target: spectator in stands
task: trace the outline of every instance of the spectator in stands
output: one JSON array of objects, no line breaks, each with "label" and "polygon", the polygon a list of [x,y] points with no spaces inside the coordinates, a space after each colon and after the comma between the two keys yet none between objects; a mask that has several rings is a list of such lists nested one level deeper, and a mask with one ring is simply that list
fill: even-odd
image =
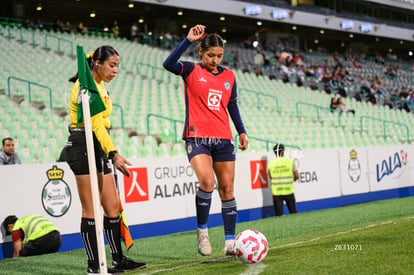
[{"label": "spectator in stands", "polygon": [[18,155],[15,151],[15,146],[14,141],[11,137],[7,137],[2,140],[2,149],[0,152],[0,165],[8,165],[21,164],[21,161]]},{"label": "spectator in stands", "polygon": [[25,28],[32,28],[34,27],[33,22],[31,22],[29,18],[26,18],[24,23],[23,26]]},{"label": "spectator in stands", "polygon": [[335,97],[332,97],[330,103],[330,111],[332,112],[336,112],[337,110],[337,101]]},{"label": "spectator in stands", "polygon": [[333,72],[331,66],[330,67],[329,61],[325,61],[325,64],[323,70],[323,75],[321,80],[322,86],[324,90],[327,94],[329,94],[333,93],[331,85],[332,75],[333,77]]},{"label": "spectator in stands", "polygon": [[114,36],[115,37],[119,37],[120,33],[118,22],[117,20],[114,20],[112,25],[111,30]]},{"label": "spectator in stands", "polygon": [[13,247],[13,258],[46,254],[57,252],[60,247],[62,242],[61,235],[57,227],[52,222],[41,216],[36,214],[32,214],[19,218],[14,215],[7,216],[3,222],[2,225],[7,235],[12,235]]},{"label": "spectator in stands", "polygon": [[131,25],[130,30],[130,37],[131,41],[136,42],[138,42],[139,36],[139,29],[138,24],[139,23],[135,22]]},{"label": "spectator in stands", "polygon": [[256,50],[256,52],[253,57],[254,71],[257,77],[258,76],[263,75],[263,71],[264,61],[265,60],[264,55],[260,50]]},{"label": "spectator in stands", "polygon": [[[210,255],[212,251],[208,236],[208,220],[211,204],[212,193],[217,179],[219,195],[221,200],[225,239],[224,251],[225,255],[234,255],[234,243],[237,215],[237,207],[234,195],[235,155],[235,144],[229,123],[229,114],[239,135],[239,149],[244,150],[248,149],[248,138],[240,114],[237,102],[237,87],[234,72],[220,65],[224,57],[224,40],[216,33],[205,34],[205,25],[196,25],[190,29],[187,36],[167,58],[163,64],[164,68],[173,73],[182,77],[185,84],[186,102],[189,111],[185,120],[183,138],[186,142],[187,154],[199,182],[199,188],[196,193],[197,233],[199,253],[205,256]],[[200,41],[197,49],[202,63],[197,63],[179,60],[182,55],[193,43]]]},{"label": "spectator in stands", "polygon": [[336,100],[336,104],[335,106],[336,110],[338,110],[340,114],[345,113],[353,113],[351,114],[355,115],[355,110],[353,109],[349,109],[343,102],[341,97],[340,97]]},{"label": "spectator in stands", "polygon": [[232,50],[231,53],[232,53],[233,63],[234,69],[238,69],[239,67],[240,59],[240,55],[238,50]]},{"label": "spectator in stands", "polygon": [[163,36],[164,36],[164,43],[163,47],[166,49],[171,49],[173,41],[173,37],[170,32],[166,31],[168,32],[165,32]]},{"label": "spectator in stands", "polygon": [[[110,274],[118,271],[145,268],[148,264],[134,261],[125,257],[122,252],[121,239],[120,204],[112,168],[113,166],[126,176],[130,176],[127,166],[132,164],[119,154],[108,133],[111,126],[110,116],[112,109],[112,102],[105,87],[105,83],[109,83],[117,74],[120,61],[119,53],[112,46],[104,45],[91,52],[86,57],[96,87],[107,109],[91,117],[91,121],[93,132],[96,168],[101,201],[104,212],[103,225],[111,251],[112,259],[112,270],[108,268]],[[82,207],[81,234],[86,252],[88,265],[87,273],[99,273],[98,251],[95,227],[95,220],[93,207],[91,190],[90,173],[88,165],[87,149],[83,122],[79,123],[77,119],[79,90],[78,73],[68,80],[75,83],[71,90],[69,106],[70,134],[68,141],[61,154],[60,161],[67,161],[74,174]]]},{"label": "spectator in stands", "polygon": [[87,34],[88,32],[87,26],[86,28],[81,20],[80,22],[79,20],[77,27],[76,32],[77,30],[77,33],[83,34]]},{"label": "spectator in stands", "polygon": [[41,21],[39,18],[35,24],[33,24],[33,28],[36,29],[42,30],[44,29],[44,25]]},{"label": "spectator in stands", "polygon": [[56,32],[62,32],[63,30],[63,24],[62,20],[58,18],[53,25],[53,31]]},{"label": "spectator in stands", "polygon": [[413,111],[414,109],[413,110],[414,106],[414,92],[411,88],[410,90],[410,94],[407,98],[407,101],[411,111]]},{"label": "spectator in stands", "polygon": [[403,86],[405,87],[402,87],[400,92],[399,95],[400,100],[398,103],[398,109],[403,110],[404,110],[407,112],[411,112],[410,105],[408,101],[408,97],[410,96],[410,93],[407,87]]},{"label": "spectator in stands", "polygon": [[62,30],[63,32],[68,33],[72,33],[73,31],[72,27],[70,23],[70,21],[66,21],[66,22],[63,27]]},{"label": "spectator in stands", "polygon": [[290,78],[293,73],[294,75],[294,72],[291,67],[292,63],[293,65],[293,60],[292,55],[286,52],[281,52],[279,59],[279,71],[283,82],[286,83],[290,82]]}]

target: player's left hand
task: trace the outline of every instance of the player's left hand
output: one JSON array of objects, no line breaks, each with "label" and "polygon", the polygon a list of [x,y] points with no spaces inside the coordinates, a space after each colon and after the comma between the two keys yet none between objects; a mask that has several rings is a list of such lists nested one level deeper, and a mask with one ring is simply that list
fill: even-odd
[{"label": "player's left hand", "polygon": [[238,148],[243,151],[247,149],[248,147],[248,141],[247,134],[243,133],[244,134],[240,134],[239,139],[239,143]]}]

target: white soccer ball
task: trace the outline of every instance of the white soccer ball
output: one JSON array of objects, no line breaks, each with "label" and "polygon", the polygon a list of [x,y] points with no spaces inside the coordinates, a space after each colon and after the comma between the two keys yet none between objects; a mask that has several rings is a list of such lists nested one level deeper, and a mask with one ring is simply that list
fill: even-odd
[{"label": "white soccer ball", "polygon": [[241,232],[237,235],[234,246],[235,256],[241,261],[246,264],[256,264],[262,261],[266,256],[268,252],[268,243],[266,237],[260,232],[256,230],[252,230],[248,229]]}]

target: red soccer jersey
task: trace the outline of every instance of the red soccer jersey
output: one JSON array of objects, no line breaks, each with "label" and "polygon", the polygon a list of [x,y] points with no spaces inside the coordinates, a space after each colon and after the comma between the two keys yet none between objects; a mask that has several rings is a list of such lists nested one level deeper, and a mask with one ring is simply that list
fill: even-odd
[{"label": "red soccer jersey", "polygon": [[208,71],[196,63],[193,70],[184,81],[185,85],[186,120],[183,134],[183,138],[210,138],[233,139],[232,133],[229,123],[229,116],[227,111],[227,107],[232,95],[235,78],[234,73],[227,69],[216,75]]}]

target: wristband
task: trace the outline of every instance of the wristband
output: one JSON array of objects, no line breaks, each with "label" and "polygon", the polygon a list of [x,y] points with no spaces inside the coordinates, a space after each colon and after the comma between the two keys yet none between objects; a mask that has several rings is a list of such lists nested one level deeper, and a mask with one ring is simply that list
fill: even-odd
[{"label": "wristband", "polygon": [[108,154],[108,158],[111,159],[113,159],[115,155],[115,154],[119,153],[116,151],[110,151]]}]

